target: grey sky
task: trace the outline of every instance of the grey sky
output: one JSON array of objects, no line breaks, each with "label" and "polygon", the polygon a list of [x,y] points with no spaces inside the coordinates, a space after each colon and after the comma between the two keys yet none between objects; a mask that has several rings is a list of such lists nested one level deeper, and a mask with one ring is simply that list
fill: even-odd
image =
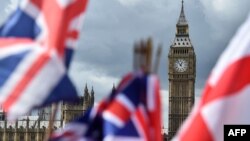
[{"label": "grey sky", "polygon": [[[168,97],[167,56],[169,47],[173,40],[175,35],[175,25],[180,14],[181,0],[90,0],[83,27],[81,38],[72,63],[70,74],[74,81],[80,93],[82,93],[86,82],[89,87],[93,86],[96,93],[96,100],[97,102],[109,93],[113,84],[117,84],[123,75],[132,70],[132,49],[134,42],[142,38],[153,37],[155,45],[159,43],[163,43],[164,47],[160,65],[159,76],[161,80],[161,86],[164,92],[162,98],[164,109],[164,124],[167,125]],[[196,52],[197,60],[196,96],[199,96],[207,78],[219,55],[225,48],[229,41],[236,31],[238,26],[244,21],[249,11],[250,0],[185,0],[185,12],[190,28],[190,36]],[[1,0],[0,13],[2,16],[1,23],[6,15],[6,7],[10,1]],[[19,0],[12,0],[14,3]]]}]

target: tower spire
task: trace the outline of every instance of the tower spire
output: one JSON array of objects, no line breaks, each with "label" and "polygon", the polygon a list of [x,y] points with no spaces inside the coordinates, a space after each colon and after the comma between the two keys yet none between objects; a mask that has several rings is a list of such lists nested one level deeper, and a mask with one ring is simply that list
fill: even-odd
[{"label": "tower spire", "polygon": [[179,18],[176,25],[176,36],[172,45],[172,47],[192,47],[192,44],[189,38],[189,26],[186,19],[184,9],[184,0],[181,0],[181,10]]},{"label": "tower spire", "polygon": [[87,92],[88,92],[88,89],[87,84],[86,82],[84,91]]},{"label": "tower spire", "polygon": [[91,97],[95,96],[94,95],[94,90],[92,85],[91,93]]},{"label": "tower spire", "polygon": [[180,15],[177,25],[187,25],[187,21],[185,17],[184,6],[184,0],[182,0],[182,6]]}]

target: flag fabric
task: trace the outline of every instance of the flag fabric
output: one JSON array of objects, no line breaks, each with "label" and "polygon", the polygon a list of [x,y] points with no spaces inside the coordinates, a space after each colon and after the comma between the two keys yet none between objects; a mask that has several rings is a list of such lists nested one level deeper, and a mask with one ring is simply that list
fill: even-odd
[{"label": "flag fabric", "polygon": [[54,132],[50,140],[51,141],[72,141],[89,140],[120,141],[125,141],[129,140],[134,141],[162,141],[161,130],[161,119],[160,92],[160,88],[158,78],[154,75],[150,75],[139,73],[130,73],[123,78],[121,82],[116,91],[113,91],[110,96],[106,100],[102,101],[99,105],[91,109],[86,113],[78,119],[66,125],[64,129]]},{"label": "flag fabric", "polygon": [[250,15],[244,24],[243,24],[234,37],[227,48],[221,56],[211,74],[209,78],[202,97],[200,101],[194,108],[191,114],[180,129],[173,141],[222,141],[224,137],[223,131],[224,125],[231,124],[245,124],[250,125],[250,114],[249,109],[250,105],[249,101],[250,97],[250,75],[249,71],[250,65]]},{"label": "flag fabric", "polygon": [[15,119],[19,116],[25,114],[33,108],[38,107],[62,100],[66,100],[70,101],[77,100],[77,93],[75,88],[67,74],[69,63],[78,37],[82,19],[86,10],[87,0],[24,0],[20,5],[0,28],[0,102],[7,113],[7,117],[10,119]]}]

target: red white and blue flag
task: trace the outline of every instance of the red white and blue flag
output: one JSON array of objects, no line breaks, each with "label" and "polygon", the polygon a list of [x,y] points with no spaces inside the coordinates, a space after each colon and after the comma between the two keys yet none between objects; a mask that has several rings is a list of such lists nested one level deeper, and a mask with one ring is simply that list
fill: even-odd
[{"label": "red white and blue flag", "polygon": [[128,141],[126,140],[135,141],[162,141],[161,130],[161,113],[160,92],[160,88],[158,78],[154,75],[150,75],[139,73],[131,73],[124,77],[117,89],[117,90],[112,92],[109,98],[100,103],[99,105],[91,109],[80,118],[66,125],[65,128],[60,131],[55,132],[50,140],[51,141],[93,140],[116,141]]},{"label": "red white and blue flag", "polygon": [[203,95],[200,101],[194,108],[191,114],[187,120],[184,124],[180,129],[177,135],[172,141],[220,141],[224,140],[223,129],[224,125],[250,125],[250,114],[249,110],[250,104],[249,100],[250,98],[250,14],[247,20],[239,30],[235,36],[230,43],[228,47],[224,52],[220,58],[212,72],[210,77],[205,88]]},{"label": "red white and blue flag", "polygon": [[77,94],[74,86],[68,77],[67,72],[71,57],[78,37],[82,19],[86,10],[87,0],[23,0],[20,5],[12,14],[6,22],[0,27],[0,102],[7,113],[8,119],[15,119],[19,116],[25,114],[35,107],[39,107],[48,104],[62,100],[67,100],[69,101],[77,99]]}]

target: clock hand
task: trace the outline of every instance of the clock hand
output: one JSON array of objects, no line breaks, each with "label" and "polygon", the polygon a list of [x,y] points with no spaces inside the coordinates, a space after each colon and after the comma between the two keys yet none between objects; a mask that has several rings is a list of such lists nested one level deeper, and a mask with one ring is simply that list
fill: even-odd
[{"label": "clock hand", "polygon": [[180,66],[182,66],[183,62],[180,62]]}]

